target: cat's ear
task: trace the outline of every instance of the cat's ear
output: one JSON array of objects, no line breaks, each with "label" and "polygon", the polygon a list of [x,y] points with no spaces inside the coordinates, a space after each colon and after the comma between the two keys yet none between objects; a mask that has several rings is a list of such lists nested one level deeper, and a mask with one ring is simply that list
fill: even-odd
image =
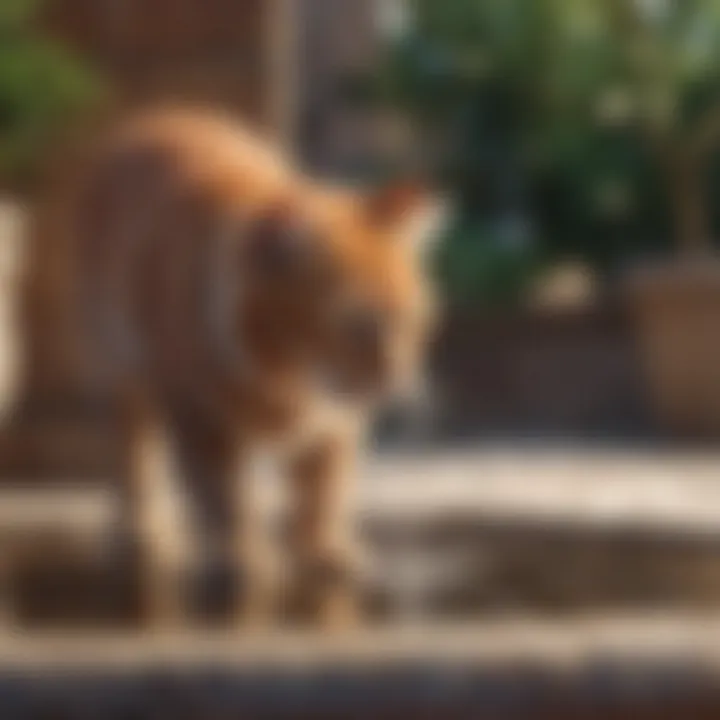
[{"label": "cat's ear", "polygon": [[426,252],[439,237],[449,215],[449,202],[444,198],[430,191],[421,183],[412,180],[392,183],[370,193],[365,200],[366,213],[371,222],[377,227],[388,231],[388,236],[397,240],[408,244],[419,252]]},{"label": "cat's ear", "polygon": [[427,198],[427,191],[419,182],[412,180],[404,180],[388,184],[370,192],[365,200],[366,212],[370,220],[379,226],[392,227],[397,226],[424,204]]}]

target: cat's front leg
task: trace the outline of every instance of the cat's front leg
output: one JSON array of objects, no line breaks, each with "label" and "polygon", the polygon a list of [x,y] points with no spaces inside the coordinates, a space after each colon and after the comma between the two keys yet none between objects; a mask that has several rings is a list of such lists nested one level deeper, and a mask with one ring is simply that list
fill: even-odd
[{"label": "cat's front leg", "polygon": [[320,438],[294,455],[289,464],[288,471],[292,497],[292,511],[289,546],[294,565],[296,595],[303,610],[326,627],[342,628],[356,624],[359,615],[358,578],[359,563],[350,511],[350,499],[356,467],[357,445],[357,432],[339,431]]}]

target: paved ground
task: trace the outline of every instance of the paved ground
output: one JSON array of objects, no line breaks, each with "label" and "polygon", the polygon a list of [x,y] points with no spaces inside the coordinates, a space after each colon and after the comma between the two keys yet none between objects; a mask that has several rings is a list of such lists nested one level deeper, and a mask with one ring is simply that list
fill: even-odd
[{"label": "paved ground", "polygon": [[[365,513],[397,519],[455,515],[521,520],[525,518],[565,524],[624,525],[720,535],[720,452],[679,453],[572,447],[541,448],[518,445],[499,448],[455,449],[427,452],[387,452],[368,455],[363,465],[356,493],[357,506]],[[30,525],[104,522],[107,518],[109,496],[102,490],[46,491],[41,494],[32,490],[1,489],[0,524]],[[283,485],[268,475],[258,478],[257,488],[270,507],[281,502]]]},{"label": "paved ground", "polygon": [[477,513],[501,517],[546,519],[554,522],[661,526],[698,532],[720,533],[720,452],[672,452],[655,449],[635,450],[574,445],[556,446],[513,444],[501,447],[460,448],[429,452],[386,453],[368,459],[359,495],[361,504],[379,513],[410,514]]},{"label": "paved ground", "polygon": [[331,667],[337,670],[348,664],[357,669],[381,662],[391,666],[426,658],[437,664],[470,662],[476,665],[491,664],[497,668],[522,661],[540,663],[559,671],[601,658],[658,665],[671,658],[677,663],[701,663],[720,676],[720,614],[648,613],[638,614],[590,614],[558,620],[541,620],[528,617],[468,623],[453,622],[359,627],[348,631],[319,632],[310,630],[179,631],[98,633],[57,632],[8,636],[0,645],[0,669],[42,666],[69,669],[87,668],[87,658],[94,658],[98,670],[129,668],[211,666],[215,663],[254,670],[266,668]]},{"label": "paved ground", "polygon": [[[624,524],[720,534],[720,452],[687,453],[579,448],[535,448],[517,445],[500,448],[456,449],[428,452],[390,452],[371,454],[362,465],[356,496],[361,511],[398,518],[453,514],[484,515],[496,517],[545,519],[552,522],[608,525]],[[42,493],[9,489],[1,491],[0,525],[11,523],[61,523],[106,513],[107,496],[102,490],[56,491]],[[257,487],[270,505],[280,502],[283,485],[268,476],[259,478]]]},{"label": "paved ground", "polygon": [[366,631],[348,635],[216,636],[177,635],[124,637],[5,639],[0,647],[0,690],[3,718],[92,717],[192,718],[267,717],[333,717],[553,718],[559,720],[608,717],[668,720],[716,718],[720,707],[718,641],[720,636],[717,618],[634,618],[594,618],[542,624],[530,621],[503,624]]}]

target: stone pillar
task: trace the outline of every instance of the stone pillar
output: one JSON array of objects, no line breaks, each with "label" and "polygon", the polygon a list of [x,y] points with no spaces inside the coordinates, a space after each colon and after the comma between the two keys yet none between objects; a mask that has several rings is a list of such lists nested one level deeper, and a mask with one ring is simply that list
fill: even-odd
[{"label": "stone pillar", "polygon": [[298,55],[300,48],[298,40],[298,31],[301,20],[300,0],[268,0],[269,13],[266,22],[267,39],[266,44],[266,86],[268,90],[267,104],[268,108],[268,123],[275,138],[289,152],[295,147],[296,136],[297,106],[300,78],[298,70],[301,60]]}]

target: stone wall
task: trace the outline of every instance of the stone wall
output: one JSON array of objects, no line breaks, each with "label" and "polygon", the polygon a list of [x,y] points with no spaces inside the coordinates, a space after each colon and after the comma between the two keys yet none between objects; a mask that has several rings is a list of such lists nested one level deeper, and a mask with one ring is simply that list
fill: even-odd
[{"label": "stone wall", "polygon": [[635,334],[624,308],[599,306],[591,309],[561,313],[486,313],[469,311],[449,313],[437,344],[434,362],[434,375],[441,404],[440,427],[445,434],[509,433],[634,436],[652,434],[654,425],[645,396],[644,382],[636,347]]},{"label": "stone wall", "polygon": [[[3,719],[48,719],[123,718],[201,720],[240,718],[342,718],[371,717],[380,720],[415,718],[534,720],[708,720],[719,717],[718,666],[668,654],[665,632],[674,628],[655,627],[663,640],[648,638],[636,648],[630,640],[611,653],[582,642],[582,623],[571,623],[569,628],[512,623],[513,627],[499,630],[488,626],[450,630],[427,629],[423,635],[400,631],[342,636],[334,640],[302,636],[279,642],[277,638],[197,637],[139,637],[126,642],[101,637],[89,642],[8,642],[4,656],[16,655],[0,669]],[[584,632],[597,632],[590,622]],[[621,624],[613,632],[624,632]]]}]

